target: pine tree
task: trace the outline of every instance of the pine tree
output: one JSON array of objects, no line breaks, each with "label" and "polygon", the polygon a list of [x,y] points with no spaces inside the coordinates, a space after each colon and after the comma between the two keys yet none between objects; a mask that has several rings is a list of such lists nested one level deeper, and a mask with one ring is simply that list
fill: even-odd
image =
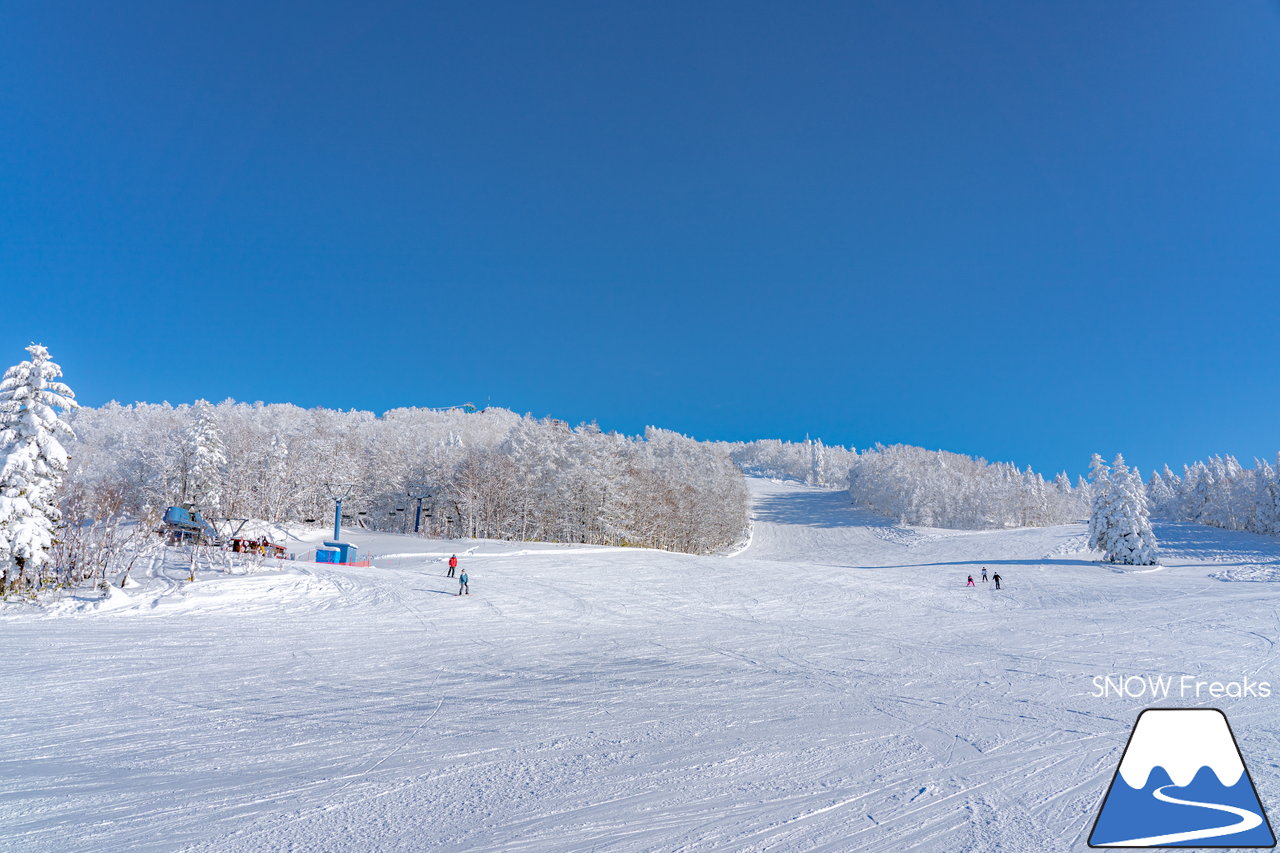
[{"label": "pine tree", "polygon": [[1093,512],[1090,522],[1090,547],[1104,552],[1104,558],[1110,562],[1131,565],[1155,565],[1157,560],[1157,544],[1150,524],[1146,493],[1139,470],[1129,470],[1122,455],[1118,454],[1109,468],[1096,453],[1091,463],[1094,480]]},{"label": "pine tree", "polygon": [[1216,485],[1212,471],[1204,462],[1196,462],[1187,472],[1184,478],[1184,518],[1195,523],[1208,523]]},{"label": "pine tree", "polygon": [[1158,515],[1163,516],[1169,515],[1169,508],[1174,500],[1174,491],[1169,481],[1157,470],[1152,475],[1147,487],[1147,493],[1149,501],[1150,509]]},{"label": "pine tree", "polygon": [[188,463],[184,493],[185,500],[198,509],[207,511],[220,507],[225,467],[227,463],[226,450],[221,431],[214,418],[213,406],[207,400],[198,400],[193,406],[193,419],[186,433],[187,457]]},{"label": "pine tree", "polygon": [[1280,533],[1280,456],[1278,456],[1276,467],[1264,462],[1260,472],[1260,507],[1259,511],[1262,525],[1260,532],[1274,535]]},{"label": "pine tree", "polygon": [[15,584],[37,580],[55,542],[55,533],[61,519],[56,497],[70,459],[60,440],[75,438],[71,429],[59,416],[57,409],[67,411],[76,407],[72,390],[57,379],[63,375],[60,367],[51,361],[45,346],[33,344],[25,348],[32,358],[7,370],[0,384],[0,469],[0,581],[0,591],[7,591]]},{"label": "pine tree", "polygon": [[1114,562],[1130,565],[1156,565],[1158,561],[1157,543],[1150,522],[1146,493],[1139,471],[1135,468],[1127,474],[1123,489],[1123,500],[1120,505],[1121,523],[1118,528],[1119,537],[1113,549]]},{"label": "pine tree", "polygon": [[1096,452],[1091,458],[1090,477],[1092,490],[1088,545],[1091,550],[1107,551],[1112,537],[1113,518],[1111,488],[1111,470]]},{"label": "pine tree", "polygon": [[821,439],[813,440],[806,439],[810,455],[809,466],[808,484],[816,486],[826,485],[826,451]]}]

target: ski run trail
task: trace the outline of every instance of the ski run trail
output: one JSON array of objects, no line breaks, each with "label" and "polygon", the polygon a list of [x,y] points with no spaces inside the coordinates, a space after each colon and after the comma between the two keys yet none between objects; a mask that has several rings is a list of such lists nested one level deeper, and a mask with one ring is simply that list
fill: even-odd
[{"label": "ski run trail", "polygon": [[[51,604],[0,606],[0,851],[1017,851],[1087,850],[1086,839],[1138,712],[1148,706],[1220,706],[1228,715],[1264,806],[1280,804],[1280,687],[1276,647],[1280,623],[1280,540],[1196,526],[1156,524],[1164,569],[1125,571],[1084,552],[1085,525],[983,532],[906,528],[850,508],[845,493],[751,479],[755,516],[750,544],[732,556],[693,556],[646,550],[482,541],[450,542],[354,531],[349,538],[379,557],[367,568],[269,562],[251,573],[205,570],[190,584],[179,548],[133,569],[138,583],[102,598],[88,590]],[[1098,697],[1093,677],[1126,674],[1272,682],[1279,695],[1268,698]],[[443,562],[456,549],[474,594],[459,598]],[[980,582],[981,567],[1001,572],[1005,590]],[[325,536],[311,530],[299,553]]]}]

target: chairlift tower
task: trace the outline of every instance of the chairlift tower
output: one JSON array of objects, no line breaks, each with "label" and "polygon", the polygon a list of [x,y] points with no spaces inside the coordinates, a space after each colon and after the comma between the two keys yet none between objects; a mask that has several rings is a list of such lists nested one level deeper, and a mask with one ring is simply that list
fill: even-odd
[{"label": "chairlift tower", "polygon": [[417,501],[414,529],[414,533],[418,534],[420,530],[424,499],[429,499],[431,495],[428,485],[423,484],[412,484],[408,487],[407,496]]},{"label": "chairlift tower", "polygon": [[332,483],[326,482],[325,487],[331,499],[335,500],[334,534],[332,539],[336,542],[341,541],[341,515],[342,501],[349,496],[354,487],[354,483],[344,482],[336,482]]}]

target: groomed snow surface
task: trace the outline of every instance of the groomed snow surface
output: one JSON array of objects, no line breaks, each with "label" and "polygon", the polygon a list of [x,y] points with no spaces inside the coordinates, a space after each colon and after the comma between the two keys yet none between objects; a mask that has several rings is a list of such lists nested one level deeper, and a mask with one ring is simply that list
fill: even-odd
[{"label": "groomed snow surface", "polygon": [[[1280,575],[1280,541],[1194,526],[1157,525],[1165,569],[1131,572],[1092,562],[1082,525],[991,533],[906,529],[849,508],[845,494],[754,480],[755,520],[751,545],[733,557],[698,557],[641,550],[428,540],[379,534],[350,536],[379,557],[369,569],[294,564],[243,575],[210,572],[188,585],[180,554],[134,569],[139,584],[98,603],[87,593],[49,608],[12,604],[0,610],[0,851],[383,851],[466,850],[1081,851],[1136,716],[1146,706],[1197,705],[1193,699],[1094,698],[1094,675],[1186,674],[1211,680],[1265,679],[1280,688],[1275,664],[1280,588],[1266,581]],[[1227,712],[1264,806],[1280,803],[1280,698],[1203,699]],[[442,562],[456,548],[474,594],[459,598]],[[1002,573],[1007,589],[964,586],[984,566]]]}]

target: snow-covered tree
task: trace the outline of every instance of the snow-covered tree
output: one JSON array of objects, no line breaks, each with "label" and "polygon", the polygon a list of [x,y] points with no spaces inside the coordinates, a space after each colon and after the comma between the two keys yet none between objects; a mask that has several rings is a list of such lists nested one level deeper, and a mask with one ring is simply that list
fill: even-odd
[{"label": "snow-covered tree", "polygon": [[1184,469],[1182,502],[1182,518],[1197,523],[1205,523],[1216,492],[1216,484],[1213,473],[1204,462],[1197,462],[1189,468]]},{"label": "snow-covered tree", "polygon": [[1151,512],[1158,517],[1174,517],[1177,513],[1177,494],[1178,478],[1165,464],[1163,472],[1157,471],[1153,473],[1147,485],[1147,494]]},{"label": "snow-covered tree", "polygon": [[187,463],[184,496],[186,502],[205,512],[218,508],[221,503],[223,482],[227,463],[226,448],[221,431],[215,419],[213,406],[207,400],[198,400],[192,407],[192,420],[186,434],[186,455]]},{"label": "snow-covered tree", "polygon": [[1103,460],[1100,454],[1094,453],[1091,458],[1090,469],[1090,477],[1092,489],[1088,530],[1088,545],[1090,549],[1106,551],[1111,538],[1111,530],[1114,520],[1113,502],[1111,484],[1111,469]]},{"label": "snow-covered tree", "polygon": [[807,484],[816,486],[825,483],[827,478],[827,455],[821,439],[813,440],[807,440],[810,452],[810,472]]},{"label": "snow-covered tree", "polygon": [[774,438],[744,443],[722,443],[718,445],[727,449],[732,459],[741,470],[753,475],[800,482],[815,486],[834,487],[847,487],[849,470],[857,456],[857,450],[837,445],[826,445],[819,439],[807,439],[803,442],[783,442]]},{"label": "snow-covered tree", "polygon": [[1104,552],[1104,558],[1110,562],[1131,565],[1155,565],[1157,560],[1157,544],[1149,520],[1146,492],[1139,471],[1128,468],[1122,455],[1118,454],[1110,466],[1103,463],[1100,456],[1094,454],[1091,463],[1094,490],[1089,530],[1089,547]]},{"label": "snow-covered tree", "polygon": [[25,348],[32,358],[8,369],[0,383],[0,569],[3,573],[0,589],[6,591],[18,583],[37,581],[47,561],[62,517],[58,505],[58,493],[70,458],[61,441],[75,437],[71,428],[61,418],[58,410],[69,411],[77,406],[70,388],[58,380],[63,373],[43,345],[33,344]]},{"label": "snow-covered tree", "polygon": [[1280,476],[1277,469],[1264,460],[1256,462],[1254,503],[1256,509],[1255,516],[1256,532],[1274,535],[1280,532]]},{"label": "snow-covered tree", "polygon": [[1028,468],[1023,470],[1010,463],[994,463],[960,454],[903,445],[876,446],[853,458],[847,481],[853,504],[908,524],[968,529],[1050,525],[1079,520],[1085,513],[1084,501],[1087,490],[1073,489],[1064,475],[1050,488],[1041,475]]},{"label": "snow-covered tree", "polygon": [[[531,418],[498,407],[470,414],[461,410],[396,409],[382,414],[224,401],[215,406],[115,405],[76,411],[76,494],[117,494],[123,511],[136,516],[184,498],[199,501],[193,476],[198,420],[218,427],[224,462],[215,456],[213,481],[222,514],[283,521],[319,521],[330,517],[332,505],[325,492],[325,482],[354,482],[353,496],[343,504],[356,522],[383,529],[404,530],[412,506],[405,493],[411,484],[425,488],[423,531],[430,535],[627,544],[707,553],[738,540],[747,520],[747,496],[742,477],[729,459],[729,445],[707,443],[659,430],[641,437],[607,433],[590,424],[574,428],[559,420]],[[79,499],[67,510],[82,512],[88,503]]]}]

